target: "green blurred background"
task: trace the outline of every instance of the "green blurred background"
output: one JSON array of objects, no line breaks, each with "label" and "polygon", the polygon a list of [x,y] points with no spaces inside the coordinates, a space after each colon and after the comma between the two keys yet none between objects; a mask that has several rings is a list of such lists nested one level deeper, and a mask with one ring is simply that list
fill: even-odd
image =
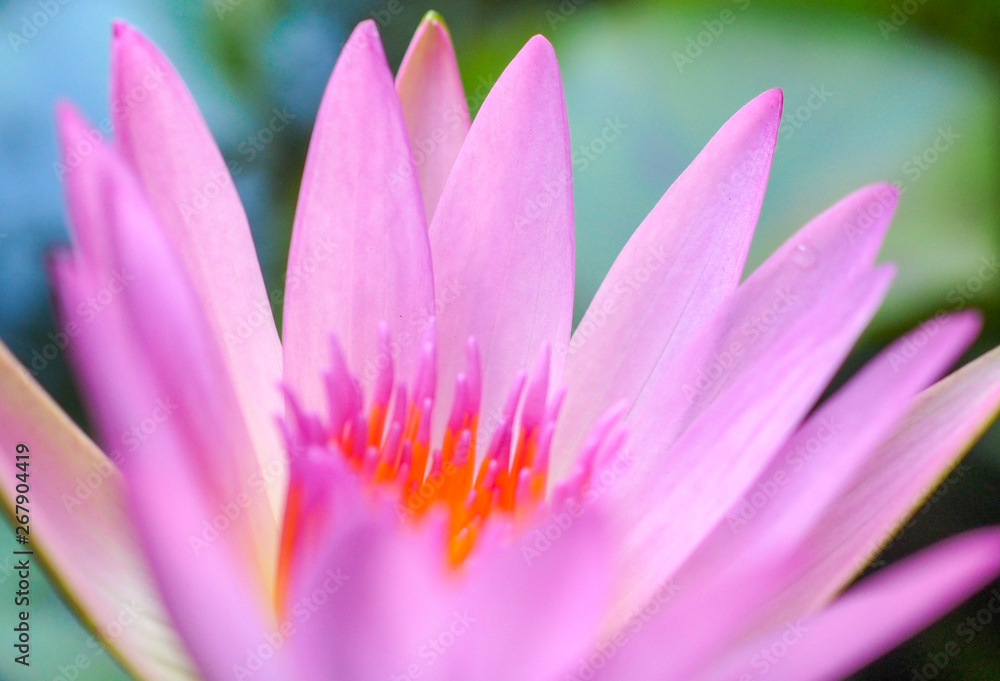
[{"label": "green blurred background", "polygon": [[[167,52],[189,84],[232,167],[248,212],[269,288],[281,288],[294,203],[314,113],[337,53],[353,25],[367,17],[377,20],[394,68],[425,11],[440,10],[451,28],[473,112],[507,62],[533,33],[544,33],[556,46],[565,82],[574,153],[578,257],[577,319],[634,227],[719,126],[745,102],[771,86],[785,89],[785,107],[771,179],[749,265],[754,267],[798,226],[844,194],[870,181],[891,180],[903,187],[901,206],[882,256],[900,267],[892,294],[847,364],[844,376],[900,332],[940,310],[972,306],[985,312],[986,328],[971,356],[1000,343],[1000,286],[980,274],[984,263],[1000,257],[1000,79],[1000,3],[991,0],[821,1],[710,0],[667,3],[585,0],[540,2],[384,0],[371,2],[220,0],[143,2],[139,0],[0,0],[0,337],[28,364],[55,330],[43,264],[46,250],[66,237],[54,143],[53,106],[60,96],[74,100],[94,122],[106,119],[108,42],[112,17],[135,23]],[[990,590],[856,676],[865,679],[1000,679],[1000,616],[969,637],[957,628],[987,604]],[[1000,430],[993,428],[872,569],[964,529],[1000,521]],[[90,665],[78,679],[126,679],[47,587],[36,582],[34,664],[27,675],[0,654],[0,679],[73,680],[72,659],[83,653]],[[37,377],[75,417],[84,420],[62,355],[44,364]],[[295,116],[267,145],[252,146],[277,106]],[[0,562],[0,591],[10,576],[10,558]],[[0,598],[0,622],[9,622],[10,598]],[[960,653],[940,663],[948,642],[959,643]],[[600,136],[610,121],[618,131],[610,142]]]}]

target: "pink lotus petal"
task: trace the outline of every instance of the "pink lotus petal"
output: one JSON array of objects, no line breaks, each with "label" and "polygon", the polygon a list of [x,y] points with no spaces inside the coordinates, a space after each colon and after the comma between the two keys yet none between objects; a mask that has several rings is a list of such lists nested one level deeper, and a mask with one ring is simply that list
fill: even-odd
[{"label": "pink lotus petal", "polygon": [[[196,480],[206,508],[238,506],[229,532],[244,539],[246,568],[263,592],[272,581],[278,532],[265,491],[266,477],[255,458],[247,455],[252,449],[231,384],[226,380],[227,368],[216,351],[200,306],[181,265],[160,230],[160,226],[129,170],[114,158],[101,173],[115,268],[132,274],[134,280],[120,292],[126,320],[137,350],[133,365],[122,367],[128,370],[131,392],[117,404],[125,423],[141,423],[151,402],[164,405],[135,451],[122,462],[127,466],[140,458],[162,430],[174,449],[164,445],[158,456],[182,458]],[[179,486],[194,481],[176,480],[173,492],[179,494]],[[163,494],[146,490],[153,497]],[[164,552],[180,549],[168,546]]]},{"label": "pink lotus petal", "polygon": [[126,320],[122,291],[133,283],[134,271],[116,267],[112,248],[107,207],[102,199],[102,180],[104,169],[115,162],[113,152],[99,139],[94,138],[91,127],[67,104],[57,110],[64,164],[69,168],[64,178],[74,250],[54,253],[49,263],[62,341],[85,398],[84,402],[104,449],[117,460],[134,449],[137,441],[131,430],[138,423],[127,416],[145,412],[140,421],[156,408],[157,402],[137,404],[132,388],[133,369],[141,363],[139,350]]},{"label": "pink lotus petal", "polygon": [[643,452],[660,454],[659,460],[637,460],[629,475],[611,488],[617,518],[616,530],[623,536],[623,598],[611,621],[620,621],[622,614],[640,605],[684,562],[770,462],[775,453],[815,401],[879,305],[891,279],[892,268],[883,267],[859,278],[842,290],[830,292],[809,314],[804,314],[755,358],[757,362],[745,375],[729,380],[713,402],[667,452],[649,448],[650,436],[637,430],[629,445]]},{"label": "pink lotus petal", "polygon": [[310,410],[326,403],[319,371],[328,364],[330,337],[335,335],[343,344],[350,370],[358,375],[369,396],[379,369],[387,358],[378,357],[378,323],[386,322],[394,348],[393,358],[400,380],[413,381],[418,348],[433,311],[433,287],[429,246],[418,184],[414,174],[402,111],[374,23],[368,20],[354,30],[336,64],[321,105],[311,142],[296,213],[286,281],[284,344],[287,380]]},{"label": "pink lotus petal", "polygon": [[488,537],[483,540],[482,554],[469,557],[467,581],[461,600],[462,607],[479,617],[456,649],[454,659],[449,661],[456,677],[468,676],[470,669],[480,681],[506,681],[510,679],[545,681],[557,678],[591,650],[610,597],[612,544],[605,530],[604,509],[599,505],[570,505],[542,514],[513,541],[502,540],[491,544]]},{"label": "pink lotus petal", "polygon": [[[804,314],[809,314],[825,298],[871,266],[883,238],[896,204],[897,190],[893,185],[873,185],[859,190],[841,200],[804,226],[758,268],[731,296],[713,318],[671,364],[644,385],[629,416],[629,421],[657,431],[656,442],[666,446],[703,412],[710,408],[717,395],[750,368],[759,366],[758,358]],[[648,451],[661,451],[659,446]]]},{"label": "pink lotus petal", "polygon": [[[283,408],[277,385],[281,377],[281,349],[247,220],[228,169],[196,105],[179,75],[159,50],[135,29],[119,21],[114,28],[112,67],[112,111],[117,145],[136,173],[169,240],[177,250],[209,325],[208,341],[214,344],[225,362],[225,380],[233,385],[252,440],[252,449],[262,468],[281,472],[282,450],[273,419]],[[279,474],[268,480],[267,489],[275,514],[279,512],[285,482]]]},{"label": "pink lotus petal", "polygon": [[[34,551],[34,555],[12,555],[16,562],[26,557],[32,567],[40,557],[69,600],[96,629],[99,637],[115,651],[129,670],[149,681],[190,681],[196,677],[189,658],[172,628],[127,514],[123,479],[115,464],[90,442],[15,360],[6,347],[0,344],[0,488],[9,511],[14,513],[21,473],[27,473],[30,527],[27,544],[12,549]],[[28,465],[20,469],[15,464],[27,461]],[[27,446],[27,451],[18,451],[18,445]]]},{"label": "pink lotus petal", "polygon": [[[533,37],[504,71],[486,99],[457,158],[430,228],[438,306],[441,364],[436,432],[442,432],[454,391],[455,376],[464,369],[464,345],[471,334],[479,340],[484,368],[479,442],[486,442],[501,418],[503,403],[511,380],[520,371],[529,371],[543,344],[563,348],[569,339],[572,312],[574,261],[571,161],[565,107],[558,67],[552,47],[543,37]],[[562,361],[553,361],[553,384],[562,375]]]},{"label": "pink lotus petal", "polygon": [[112,153],[103,139],[103,133],[86,121],[73,105],[61,102],[56,109],[61,162],[68,169],[62,176],[69,220],[70,232],[76,251],[93,267],[106,268],[111,259],[110,248],[110,237],[104,225],[101,195],[98,185],[99,176],[95,169],[107,163],[108,155]]},{"label": "pink lotus petal", "polygon": [[324,678],[365,679],[388,679],[407,674],[409,666],[426,664],[420,653],[440,633],[447,630],[454,617],[442,568],[444,558],[441,546],[430,537],[406,532],[392,516],[381,516],[339,529],[315,563],[295,585],[289,599],[287,618],[300,623],[296,634],[317,673],[326,670]]},{"label": "pink lotus petal", "polygon": [[[277,534],[257,460],[244,454],[251,448],[221,357],[216,353],[198,301],[181,266],[129,169],[113,156],[99,171],[99,186],[104,196],[113,267],[134,273],[134,280],[120,292],[125,320],[138,352],[126,356],[129,394],[117,404],[120,417],[138,424],[142,406],[154,400],[165,406],[141,428],[138,448],[123,460],[130,514],[173,624],[201,671],[209,678],[221,678],[245,659],[247,649],[260,643],[274,627],[269,617]],[[282,652],[269,663],[268,678],[296,678]]]},{"label": "pink lotus petal", "polygon": [[[210,495],[201,488],[200,472],[192,469],[192,462],[177,456],[177,452],[191,447],[181,426],[167,425],[147,441],[140,452],[129,460],[125,468],[132,518],[174,626],[205,679],[243,678],[251,672],[262,672],[263,678],[290,681],[301,678],[289,646],[275,644],[283,638],[281,624],[272,617],[271,593],[263,591],[250,572],[253,556],[247,555],[248,537],[240,532],[237,519],[242,507],[237,499],[215,506]],[[262,654],[255,652],[262,649],[274,652]]]},{"label": "pink lotus petal", "polygon": [[422,194],[427,224],[430,224],[442,192],[460,148],[469,130],[470,122],[468,107],[450,36],[442,18],[436,12],[429,12],[418,27],[400,66],[396,80],[396,89],[401,102]]},{"label": "pink lotus petal", "polygon": [[770,90],[743,107],[719,131],[644,220],[616,260],[574,334],[567,351],[566,379],[569,390],[554,445],[553,474],[557,477],[568,470],[585,431],[598,415],[621,398],[632,402],[648,378],[661,372],[738,284],[765,191],[781,111],[782,91]]},{"label": "pink lotus petal", "polygon": [[599,652],[581,663],[576,670],[578,679],[591,678],[595,681],[612,681],[623,680],[690,681],[695,674],[747,636],[747,626],[755,612],[780,590],[784,583],[783,574],[787,565],[779,556],[773,556],[761,563],[730,563],[726,570],[688,580],[671,580],[663,584],[649,601],[629,614],[622,627],[596,648]]},{"label": "pink lotus petal", "polygon": [[911,399],[937,377],[971,344],[981,325],[976,313],[962,313],[930,320],[888,347],[814,412],[780,450],[750,490],[727,514],[682,572],[702,573],[711,566],[737,561],[754,561],[753,555],[769,555],[797,548],[807,537],[814,525],[854,480],[880,442],[891,433],[908,408]]},{"label": "pink lotus petal", "polygon": [[[759,474],[816,399],[867,321],[864,314],[830,328],[831,315],[850,315],[851,307],[843,307],[847,288],[862,296],[865,285],[849,284],[872,264],[895,204],[896,192],[892,185],[875,185],[853,193],[807,224],[742,284],[664,372],[648,381],[628,418],[630,429],[631,472],[612,487],[625,542],[623,551],[630,594],[609,621],[618,621],[628,609],[636,606],[679,566]],[[695,503],[695,520],[686,522],[692,511],[684,502],[695,488],[674,495],[690,478],[712,492]],[[738,445],[728,440],[727,433],[756,438],[756,447],[747,451],[751,441]],[[718,474],[724,474],[733,486],[716,484]],[[705,452],[723,451],[717,461]],[[699,423],[694,436],[684,432]],[[865,230],[854,228],[865,217]],[[732,460],[745,452],[737,467]],[[680,534],[665,535],[666,527]]]},{"label": "pink lotus petal", "polygon": [[836,681],[862,667],[946,613],[1000,573],[1000,529],[993,528],[966,533],[931,548],[862,582],[823,612],[810,619],[793,622],[731,653],[726,661],[705,674],[695,677],[701,681],[729,681],[733,679],[765,677],[771,681]]},{"label": "pink lotus petal", "polygon": [[103,449],[115,460],[120,460],[137,446],[138,441],[131,431],[137,422],[127,420],[137,406],[151,414],[157,408],[157,402],[137,405],[132,389],[132,373],[123,369],[139,366],[141,353],[127,324],[121,291],[131,283],[132,273],[95,268],[73,253],[60,251],[52,254],[49,261],[49,273],[52,283],[59,326],[58,336],[66,345],[67,358],[73,370],[85,400],[85,405]]},{"label": "pink lotus petal", "polygon": [[[313,664],[342,678],[467,678],[473,669],[481,681],[503,681],[514,678],[530,681],[548,681],[570,666],[591,645],[605,602],[609,564],[598,509],[591,507],[562,518],[563,513],[540,517],[538,524],[515,543],[497,536],[485,538],[481,550],[453,572],[445,568],[440,534],[435,531],[415,533],[400,528],[391,514],[352,525],[336,534],[323,559],[316,564],[311,577],[301,582],[290,599],[289,612],[311,612],[300,632]],[[552,532],[551,527],[558,527],[559,537],[536,539],[535,532]],[[440,517],[428,520],[434,527]]]},{"label": "pink lotus petal", "polygon": [[995,349],[942,380],[912,400],[904,417],[869,458],[848,487],[814,524],[807,541],[798,549],[807,561],[799,572],[788,575],[789,588],[769,617],[780,618],[789,612],[813,611],[828,603],[903,527],[904,523],[957,463],[964,452],[1000,411],[1000,349]]}]

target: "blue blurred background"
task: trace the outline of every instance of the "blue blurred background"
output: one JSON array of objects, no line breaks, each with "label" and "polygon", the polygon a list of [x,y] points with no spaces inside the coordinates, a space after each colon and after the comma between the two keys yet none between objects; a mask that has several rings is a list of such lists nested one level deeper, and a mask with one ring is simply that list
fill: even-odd
[{"label": "blue blurred background", "polygon": [[[43,264],[47,248],[66,239],[52,109],[58,98],[71,98],[94,122],[107,120],[107,73],[110,21],[121,17],[141,28],[168,53],[194,93],[231,167],[248,212],[269,288],[281,288],[294,203],[314,113],[337,54],[352,26],[367,17],[377,20],[394,68],[425,11],[436,8],[451,27],[473,113],[506,63],[532,34],[544,33],[556,46],[565,81],[574,155],[578,256],[577,319],[634,227],[719,126],[745,102],[771,86],[785,89],[785,108],[772,175],[749,265],[752,269],[798,226],[841,196],[869,181],[894,180],[904,189],[901,206],[882,256],[900,267],[892,294],[844,369],[845,376],[896,334],[940,310],[974,306],[986,313],[986,329],[972,355],[1000,343],[1000,287],[979,275],[983,262],[1000,257],[1000,138],[1000,2],[927,0],[820,0],[809,4],[778,0],[723,0],[670,2],[555,0],[549,2],[381,0],[370,2],[247,0],[0,0],[0,337],[28,364],[55,330]],[[1000,521],[1000,431],[993,428],[872,569],[961,530]],[[962,651],[936,667],[938,679],[1000,679],[1000,616],[967,640],[956,629],[989,600],[987,592],[857,676],[861,679],[918,679],[949,642],[957,641]],[[92,662],[79,679],[126,679],[108,656],[88,646],[89,636],[47,586],[36,608],[39,655],[28,676],[0,655],[0,678],[73,681],[65,665],[82,652]],[[45,360],[37,377],[75,417],[84,420],[63,359]],[[295,119],[259,151],[251,142],[270,118],[272,107],[286,108]],[[9,561],[0,565],[0,584],[10,577]],[[11,605],[0,600],[0,622]]]}]

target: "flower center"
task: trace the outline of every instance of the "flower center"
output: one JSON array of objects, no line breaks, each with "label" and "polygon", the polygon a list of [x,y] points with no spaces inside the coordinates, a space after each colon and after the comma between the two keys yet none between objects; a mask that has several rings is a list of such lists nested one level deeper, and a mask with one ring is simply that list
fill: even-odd
[{"label": "flower center", "polygon": [[[558,415],[566,391],[563,387],[549,395],[550,347],[543,347],[532,373],[520,372],[514,379],[499,418],[492,418],[488,428],[481,428],[481,365],[477,340],[470,336],[466,344],[466,370],[457,375],[451,410],[438,446],[433,446],[433,418],[437,380],[435,335],[433,321],[420,351],[413,389],[395,381],[389,333],[384,323],[379,328],[379,349],[371,403],[366,412],[359,382],[348,370],[342,350],[334,340],[331,367],[324,375],[329,411],[325,419],[303,412],[292,393],[287,393],[290,417],[282,423],[292,462],[278,567],[278,603],[283,602],[290,566],[337,514],[337,494],[351,494],[343,488],[343,470],[351,470],[367,491],[381,497],[391,495],[400,520],[415,522],[433,507],[447,511],[447,557],[451,565],[459,565],[469,553],[488,518],[499,517],[516,526],[530,520],[546,500],[549,456]],[[622,411],[613,409],[598,421],[581,451],[574,472],[554,490],[554,498],[583,492],[597,463],[615,455],[624,440],[624,431],[617,427]],[[482,456],[477,456],[477,437],[489,440]]]}]

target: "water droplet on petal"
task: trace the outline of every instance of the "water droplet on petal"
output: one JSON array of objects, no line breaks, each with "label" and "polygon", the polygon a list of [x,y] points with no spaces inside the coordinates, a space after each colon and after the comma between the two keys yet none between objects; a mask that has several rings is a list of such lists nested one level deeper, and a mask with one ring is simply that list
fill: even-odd
[{"label": "water droplet on petal", "polygon": [[795,248],[792,257],[793,262],[803,269],[807,269],[813,266],[816,262],[818,257],[816,251],[812,248],[804,244],[798,244]]}]

